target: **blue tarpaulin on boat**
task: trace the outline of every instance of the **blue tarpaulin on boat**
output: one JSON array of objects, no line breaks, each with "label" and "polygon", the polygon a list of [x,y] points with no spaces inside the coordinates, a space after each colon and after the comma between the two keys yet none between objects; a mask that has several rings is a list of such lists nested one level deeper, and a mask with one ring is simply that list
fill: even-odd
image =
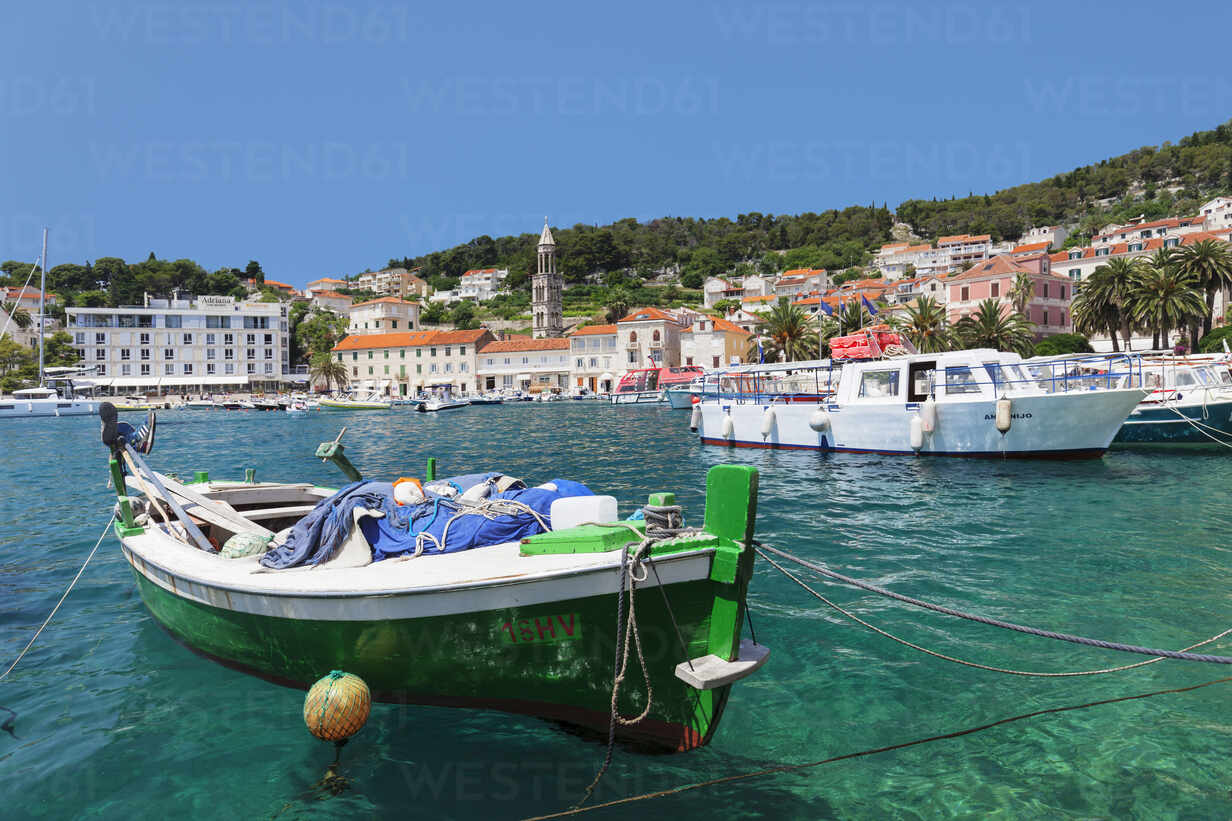
[{"label": "blue tarpaulin on boat", "polygon": [[544,531],[540,518],[550,525],[549,509],[554,500],[570,496],[594,495],[583,484],[562,479],[551,480],[549,487],[517,488],[498,493],[492,486],[488,500],[507,500],[524,504],[539,516],[524,511],[457,514],[466,507],[434,489],[451,487],[458,496],[480,483],[491,485],[501,474],[489,473],[455,476],[429,483],[425,490],[426,501],[416,506],[399,506],[394,501],[390,482],[362,481],[348,485],[320,503],[294,526],[286,542],[262,556],[261,565],[275,569],[318,564],[330,558],[350,534],[356,508],[379,510],[385,516],[361,518],[361,530],[372,547],[374,560],[415,552],[418,543],[425,554],[446,553],[515,540]]},{"label": "blue tarpaulin on boat", "polygon": [[[456,552],[486,545],[501,544],[545,531],[538,517],[528,512],[482,514],[477,512],[458,513],[468,508],[453,501],[432,495],[425,503],[410,508],[409,522],[404,524],[402,517],[369,518],[361,521],[361,528],[373,549],[374,560],[414,553],[420,544],[424,555]],[[594,495],[585,485],[565,479],[554,479],[545,487],[518,488],[489,494],[487,500],[508,500],[526,505],[550,525],[550,505],[558,498]],[[466,489],[477,482],[458,481],[475,477],[455,477],[445,482],[455,482]],[[409,509],[403,506],[400,513]]]}]

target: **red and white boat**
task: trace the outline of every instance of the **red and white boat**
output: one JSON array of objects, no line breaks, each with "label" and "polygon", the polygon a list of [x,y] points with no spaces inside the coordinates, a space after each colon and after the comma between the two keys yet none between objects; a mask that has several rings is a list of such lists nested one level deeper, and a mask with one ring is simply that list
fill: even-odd
[{"label": "red and white boat", "polygon": [[628,371],[621,379],[610,397],[611,404],[637,404],[662,403],[667,401],[667,389],[680,385],[687,385],[704,374],[703,368],[696,366],[682,366],[680,367],[654,367]]}]

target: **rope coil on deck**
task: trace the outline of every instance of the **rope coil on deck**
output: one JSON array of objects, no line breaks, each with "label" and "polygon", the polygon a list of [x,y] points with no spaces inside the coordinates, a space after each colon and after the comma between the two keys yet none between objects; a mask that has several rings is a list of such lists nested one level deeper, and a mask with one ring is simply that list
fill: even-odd
[{"label": "rope coil on deck", "polygon": [[1002,620],[958,610],[907,596],[839,573],[776,548],[754,541],[754,545],[761,550],[767,551],[834,580],[905,603],[935,612],[1025,634],[1105,649],[1178,660],[1222,664],[1232,664],[1232,657],[1158,649],[1085,637],[1016,624]]}]

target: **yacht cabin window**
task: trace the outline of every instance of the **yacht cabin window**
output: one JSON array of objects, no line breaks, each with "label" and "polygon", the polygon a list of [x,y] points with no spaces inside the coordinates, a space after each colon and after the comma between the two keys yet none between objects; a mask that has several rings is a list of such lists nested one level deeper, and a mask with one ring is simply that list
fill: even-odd
[{"label": "yacht cabin window", "polygon": [[899,369],[889,370],[875,370],[865,371],[861,376],[861,381],[859,393],[859,398],[878,398],[897,397],[899,393]]},{"label": "yacht cabin window", "polygon": [[945,386],[947,395],[980,393],[981,389],[969,366],[950,366],[945,369]]}]

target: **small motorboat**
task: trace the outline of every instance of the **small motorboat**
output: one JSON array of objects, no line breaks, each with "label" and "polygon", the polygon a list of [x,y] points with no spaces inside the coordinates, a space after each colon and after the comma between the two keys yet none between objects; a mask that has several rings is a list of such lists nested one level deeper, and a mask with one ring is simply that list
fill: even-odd
[{"label": "small motorboat", "polygon": [[499,405],[504,403],[504,398],[499,394],[490,392],[477,395],[470,398],[469,402],[473,405]]},{"label": "small motorboat", "polygon": [[289,414],[306,414],[308,411],[308,404],[302,400],[293,400],[285,407],[285,412]]},{"label": "small motorboat", "polygon": [[461,398],[441,397],[427,399],[419,404],[417,410],[421,412],[434,412],[461,408],[470,405],[471,401]]},{"label": "small motorboat", "polygon": [[380,397],[375,394],[367,394],[360,398],[353,395],[344,395],[339,398],[324,398],[319,400],[320,408],[326,410],[389,410],[392,406],[391,401]]}]

